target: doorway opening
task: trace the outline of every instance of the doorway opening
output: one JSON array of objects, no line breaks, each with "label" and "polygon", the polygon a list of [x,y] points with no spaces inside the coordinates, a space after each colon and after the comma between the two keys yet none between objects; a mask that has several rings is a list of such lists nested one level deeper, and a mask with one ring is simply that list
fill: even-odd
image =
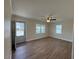
[{"label": "doorway opening", "polygon": [[11,25],[12,24],[11,28],[12,26],[11,30],[12,29],[11,33],[12,31],[12,50],[15,51],[16,50],[16,46],[18,46],[18,44],[25,42],[26,42],[26,23],[22,21],[12,21]]}]

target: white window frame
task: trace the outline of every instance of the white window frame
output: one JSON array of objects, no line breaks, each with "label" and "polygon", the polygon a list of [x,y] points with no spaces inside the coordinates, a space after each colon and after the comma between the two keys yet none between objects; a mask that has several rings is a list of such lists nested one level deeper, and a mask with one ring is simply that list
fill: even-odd
[{"label": "white window frame", "polygon": [[[40,29],[40,24],[36,24],[36,34],[39,34],[41,32]],[[39,29],[38,30],[38,28],[39,28]],[[39,32],[38,33],[38,31],[39,31]]]},{"label": "white window frame", "polygon": [[[56,31],[55,32],[56,32],[56,34],[62,34],[62,24],[56,24]],[[59,28],[58,27],[59,27]],[[59,29],[59,30],[58,29]]]},{"label": "white window frame", "polygon": [[[20,36],[24,36],[24,24],[23,22],[16,22],[16,36],[19,37]],[[21,23],[23,27],[22,29],[20,29],[18,28],[17,30],[17,23]],[[22,34],[19,34],[18,36],[17,31],[18,30],[19,33],[19,30],[23,30]],[[19,26],[20,26],[20,25],[19,24]]]},{"label": "white window frame", "polygon": [[[36,24],[36,34],[45,33],[45,25],[43,24]],[[37,27],[38,25],[40,29],[38,29],[39,31],[38,33],[37,31]],[[44,26],[44,27],[43,28],[43,26]]]},{"label": "white window frame", "polygon": [[41,33],[45,33],[45,25],[41,25]]}]

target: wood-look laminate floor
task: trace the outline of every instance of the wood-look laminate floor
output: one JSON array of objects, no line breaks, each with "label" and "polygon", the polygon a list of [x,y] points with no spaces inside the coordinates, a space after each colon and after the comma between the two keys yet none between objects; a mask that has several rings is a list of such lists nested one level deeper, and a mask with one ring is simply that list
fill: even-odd
[{"label": "wood-look laminate floor", "polygon": [[38,40],[37,40],[22,44],[23,45],[17,46],[16,50],[13,54],[13,57],[11,58],[16,59],[71,59],[71,53],[72,49],[71,51],[72,47],[72,44],[69,42],[64,41],[62,40],[50,38],[46,38]]}]

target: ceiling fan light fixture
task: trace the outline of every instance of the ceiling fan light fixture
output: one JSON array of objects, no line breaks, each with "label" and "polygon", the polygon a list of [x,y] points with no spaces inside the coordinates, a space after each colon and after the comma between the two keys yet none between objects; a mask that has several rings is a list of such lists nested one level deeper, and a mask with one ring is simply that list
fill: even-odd
[{"label": "ceiling fan light fixture", "polygon": [[47,20],[48,24],[50,21],[51,20]]}]

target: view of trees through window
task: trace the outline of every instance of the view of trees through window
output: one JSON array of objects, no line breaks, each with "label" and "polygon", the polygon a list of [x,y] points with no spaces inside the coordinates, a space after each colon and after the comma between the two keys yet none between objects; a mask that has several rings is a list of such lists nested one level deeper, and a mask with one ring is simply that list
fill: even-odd
[{"label": "view of trees through window", "polygon": [[18,22],[16,22],[16,36],[24,36],[24,23]]}]

